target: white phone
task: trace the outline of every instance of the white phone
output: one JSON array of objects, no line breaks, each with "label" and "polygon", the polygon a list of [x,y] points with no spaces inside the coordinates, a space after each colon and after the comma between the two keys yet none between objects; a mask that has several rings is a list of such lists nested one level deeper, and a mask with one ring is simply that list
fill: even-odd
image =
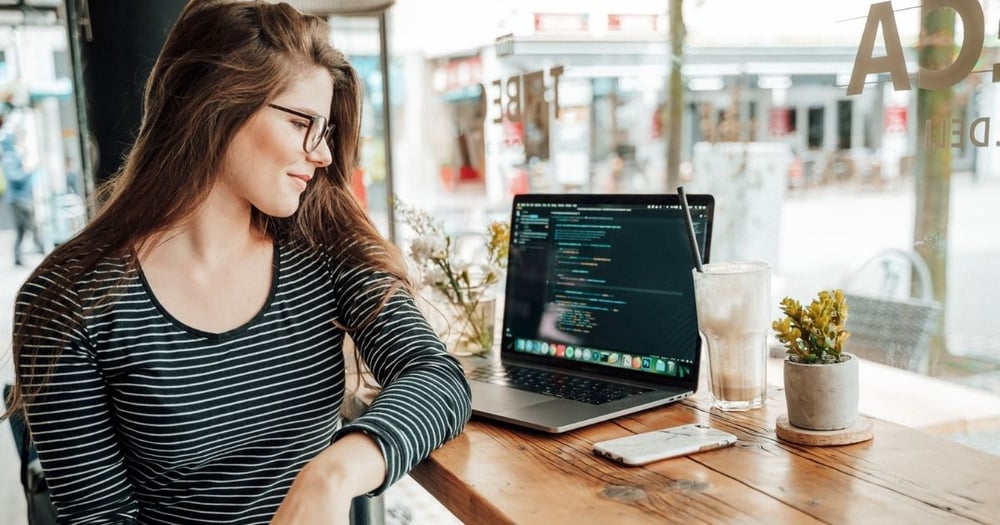
[{"label": "white phone", "polygon": [[703,424],[688,424],[655,431],[651,431],[615,439],[594,443],[593,451],[597,454],[626,465],[643,465],[654,461],[686,455],[733,445],[737,441],[737,437],[730,433],[715,429]]}]

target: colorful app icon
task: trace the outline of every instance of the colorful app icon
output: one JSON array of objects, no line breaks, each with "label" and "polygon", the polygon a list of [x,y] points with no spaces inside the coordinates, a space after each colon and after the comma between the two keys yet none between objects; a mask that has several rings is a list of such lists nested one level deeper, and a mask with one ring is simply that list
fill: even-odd
[{"label": "colorful app icon", "polygon": [[556,355],[559,357],[565,357],[566,353],[566,349],[565,345],[559,344],[558,346],[557,344]]},{"label": "colorful app icon", "polygon": [[641,368],[642,364],[642,358],[639,356],[634,356],[632,362],[632,367],[633,369],[637,369]]},{"label": "colorful app icon", "polygon": [[582,353],[582,359],[586,361],[590,361],[591,353],[587,350],[580,350]]},{"label": "colorful app icon", "polygon": [[667,374],[671,376],[676,376],[677,372],[676,368],[678,367],[674,361],[668,361],[667,364]]},{"label": "colorful app icon", "polygon": [[597,362],[601,360],[601,353],[595,350],[591,352],[591,360]]},{"label": "colorful app icon", "polygon": [[620,355],[617,353],[610,353],[609,355],[608,362],[613,365],[618,363],[620,359]]},{"label": "colorful app icon", "polygon": [[542,342],[541,345],[541,353],[548,353],[549,347],[548,343]]},{"label": "colorful app icon", "polygon": [[652,360],[648,357],[643,357],[641,360],[641,367],[646,370],[647,370],[651,369],[652,365]]},{"label": "colorful app icon", "polygon": [[657,359],[655,367],[655,370],[660,373],[664,373],[666,370],[666,362],[660,359]]},{"label": "colorful app icon", "polygon": [[632,357],[628,354],[623,354],[622,359],[621,365],[624,367],[630,367],[631,365],[631,361]]}]

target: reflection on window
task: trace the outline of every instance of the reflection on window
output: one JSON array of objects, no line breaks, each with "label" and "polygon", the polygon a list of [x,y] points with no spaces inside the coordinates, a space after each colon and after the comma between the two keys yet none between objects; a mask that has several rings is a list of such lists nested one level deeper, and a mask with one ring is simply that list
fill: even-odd
[{"label": "reflection on window", "polygon": [[[781,7],[790,22],[762,43],[758,29],[774,17],[752,3],[685,3],[686,30],[679,115],[669,116],[669,32],[661,1],[631,6],[642,13],[586,13],[570,2],[553,13],[536,13],[532,3],[515,1],[500,10],[456,6],[462,27],[444,23],[407,0],[396,1],[392,34],[400,43],[401,101],[392,107],[401,196],[437,212],[455,230],[478,231],[488,219],[507,215],[512,194],[527,192],[668,192],[668,140],[678,133],[680,181],[689,192],[711,192],[717,196],[720,227],[715,236],[716,257],[762,258],[772,263],[781,294],[806,299],[822,289],[838,286],[858,262],[888,248],[911,249],[927,259],[945,309],[939,335],[945,356],[931,362],[929,373],[960,381],[1000,370],[1000,325],[987,319],[1000,286],[993,269],[1000,264],[1000,238],[988,229],[1000,222],[1000,208],[990,203],[1000,197],[1000,125],[1000,87],[988,73],[974,73],[954,87],[950,110],[932,119],[933,135],[922,134],[917,90],[896,91],[888,75],[870,75],[859,94],[846,94],[869,2],[826,4],[787,1]],[[915,73],[919,15],[898,22],[908,68]],[[918,221],[930,212],[946,219],[944,229],[918,233]],[[943,153],[938,167],[921,166],[920,154],[935,146]],[[996,27],[1000,12],[992,3],[983,3],[987,27]],[[937,269],[928,255],[947,256],[947,265]],[[924,184],[947,176],[929,192]],[[984,65],[997,61],[984,55]]]}]

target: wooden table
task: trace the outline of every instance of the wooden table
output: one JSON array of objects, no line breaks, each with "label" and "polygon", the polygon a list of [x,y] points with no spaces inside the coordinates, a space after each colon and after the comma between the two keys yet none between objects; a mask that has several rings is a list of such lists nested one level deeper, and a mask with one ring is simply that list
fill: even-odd
[{"label": "wooden table", "polygon": [[[989,391],[859,358],[859,409],[861,413],[937,435],[955,437],[983,432],[992,433],[1000,431],[1000,396]],[[783,384],[783,358],[768,358],[767,380],[771,383]]]},{"label": "wooden table", "polygon": [[[534,432],[474,418],[461,435],[444,445],[412,471],[410,475],[464,523],[573,524],[703,523],[1000,523],[1000,458],[910,428],[875,419],[874,440],[841,447],[805,447],[778,441],[773,430],[776,418],[785,412],[783,392],[772,386],[766,407],[753,411],[728,413],[711,409],[703,389],[690,400],[559,435]],[[638,467],[623,467],[591,453],[592,442],[697,421],[734,433],[740,439],[735,446]]]}]

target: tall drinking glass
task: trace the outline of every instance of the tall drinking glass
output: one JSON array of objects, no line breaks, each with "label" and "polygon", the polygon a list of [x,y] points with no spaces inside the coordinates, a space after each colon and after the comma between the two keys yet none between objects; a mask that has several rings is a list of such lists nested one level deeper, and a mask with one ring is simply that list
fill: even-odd
[{"label": "tall drinking glass", "polygon": [[763,406],[766,395],[766,363],[767,357],[766,338],[769,325],[770,286],[771,266],[765,262],[749,261],[707,263],[701,272],[693,270],[694,287],[699,331],[708,350],[709,382],[713,406],[728,411],[743,411]]}]

